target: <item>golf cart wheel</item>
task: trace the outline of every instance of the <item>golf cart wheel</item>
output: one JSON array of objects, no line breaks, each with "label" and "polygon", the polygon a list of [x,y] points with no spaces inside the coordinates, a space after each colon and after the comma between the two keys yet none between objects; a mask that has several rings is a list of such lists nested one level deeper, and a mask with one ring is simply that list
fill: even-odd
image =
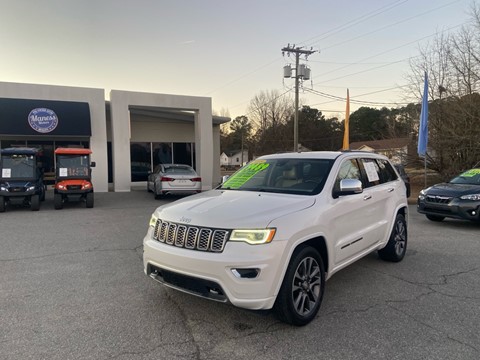
[{"label": "golf cart wheel", "polygon": [[34,211],[38,211],[40,207],[40,196],[38,195],[32,195],[30,200],[31,206],[31,210]]},{"label": "golf cart wheel", "polygon": [[5,212],[6,208],[6,204],[5,199],[3,196],[0,196],[0,212]]},{"label": "golf cart wheel", "polygon": [[54,205],[55,209],[62,209],[63,207],[63,202],[62,195],[60,194],[54,194]]},{"label": "golf cart wheel", "polygon": [[89,208],[93,208],[94,206],[94,193],[92,192],[86,194],[86,207]]}]

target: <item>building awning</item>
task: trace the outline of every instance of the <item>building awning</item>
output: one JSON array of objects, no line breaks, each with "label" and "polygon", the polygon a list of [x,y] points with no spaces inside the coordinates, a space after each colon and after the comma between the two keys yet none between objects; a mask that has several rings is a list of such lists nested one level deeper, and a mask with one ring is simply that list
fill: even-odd
[{"label": "building awning", "polygon": [[85,102],[39,100],[18,99],[0,98],[0,135],[39,136],[66,136],[91,137],[91,125],[89,104]]}]

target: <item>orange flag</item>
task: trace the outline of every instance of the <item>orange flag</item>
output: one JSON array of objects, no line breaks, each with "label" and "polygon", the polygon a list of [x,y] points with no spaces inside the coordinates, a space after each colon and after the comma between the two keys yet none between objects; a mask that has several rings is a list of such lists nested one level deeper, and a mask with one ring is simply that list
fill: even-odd
[{"label": "orange flag", "polygon": [[344,126],[345,127],[343,141],[343,145],[342,149],[344,150],[348,150],[349,148],[349,122],[350,104],[349,95],[349,91],[347,88],[347,93],[346,112]]}]

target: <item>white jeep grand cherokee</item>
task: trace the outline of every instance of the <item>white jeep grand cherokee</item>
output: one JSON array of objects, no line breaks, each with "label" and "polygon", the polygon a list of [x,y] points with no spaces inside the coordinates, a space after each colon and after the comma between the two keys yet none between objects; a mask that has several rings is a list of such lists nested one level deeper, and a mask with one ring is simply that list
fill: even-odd
[{"label": "white jeep grand cherokee", "polygon": [[397,262],[403,259],[406,251],[408,210],[405,185],[387,158],[377,153],[349,152],[315,152],[278,154],[261,157],[245,166],[216,189],[161,206],[152,215],[149,228],[144,240],[144,271],[152,278],[169,287],[195,295],[249,309],[274,309],[280,319],[293,325],[305,325],[317,315],[323,296],[325,281],[336,272],[376,249],[382,259]]}]

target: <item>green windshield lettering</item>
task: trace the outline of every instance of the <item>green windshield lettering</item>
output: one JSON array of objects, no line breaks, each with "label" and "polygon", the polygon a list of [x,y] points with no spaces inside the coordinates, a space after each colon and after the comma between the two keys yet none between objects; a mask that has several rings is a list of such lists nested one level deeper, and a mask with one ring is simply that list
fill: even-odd
[{"label": "green windshield lettering", "polygon": [[254,176],[258,173],[268,168],[269,164],[260,162],[255,162],[246,166],[240,170],[225,182],[222,187],[224,188],[237,189],[244,185],[248,181]]},{"label": "green windshield lettering", "polygon": [[460,176],[465,177],[473,177],[480,174],[480,169],[471,169],[461,174]]}]

